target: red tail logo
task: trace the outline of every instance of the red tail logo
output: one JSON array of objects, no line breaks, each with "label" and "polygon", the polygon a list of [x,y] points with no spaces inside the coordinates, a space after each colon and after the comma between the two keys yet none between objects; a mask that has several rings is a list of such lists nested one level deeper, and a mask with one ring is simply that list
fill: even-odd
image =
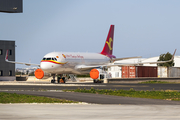
[{"label": "red tail logo", "polygon": [[103,49],[101,53],[101,54],[106,55],[112,55],[113,49],[113,41],[114,29],[114,25],[111,25],[109,31],[105,44]]}]

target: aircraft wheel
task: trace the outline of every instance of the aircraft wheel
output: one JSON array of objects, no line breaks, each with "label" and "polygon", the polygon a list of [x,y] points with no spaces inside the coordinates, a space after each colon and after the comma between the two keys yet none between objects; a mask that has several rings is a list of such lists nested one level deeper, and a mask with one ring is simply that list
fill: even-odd
[{"label": "aircraft wheel", "polygon": [[51,83],[55,83],[55,80],[51,80]]},{"label": "aircraft wheel", "polygon": [[62,78],[62,79],[64,83],[66,82],[65,79],[65,77]]},{"label": "aircraft wheel", "polygon": [[94,83],[98,83],[98,80],[94,80],[93,79]]},{"label": "aircraft wheel", "polygon": [[60,78],[58,78],[57,83],[60,83]]}]

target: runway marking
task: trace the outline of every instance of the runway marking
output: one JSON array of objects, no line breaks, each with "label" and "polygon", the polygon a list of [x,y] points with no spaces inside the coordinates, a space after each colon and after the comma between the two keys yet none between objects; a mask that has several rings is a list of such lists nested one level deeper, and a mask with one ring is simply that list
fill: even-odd
[{"label": "runway marking", "polygon": [[11,92],[15,91],[19,91],[22,92],[26,91],[30,91],[33,92],[31,91],[36,92],[65,92],[62,90],[0,90],[0,92],[4,92],[11,91],[9,92],[13,91]]}]

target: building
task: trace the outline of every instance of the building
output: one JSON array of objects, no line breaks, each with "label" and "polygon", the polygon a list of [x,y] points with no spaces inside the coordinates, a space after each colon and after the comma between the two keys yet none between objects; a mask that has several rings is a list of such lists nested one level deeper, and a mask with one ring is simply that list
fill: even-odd
[{"label": "building", "polygon": [[[3,80],[16,80],[15,73],[15,64],[5,62],[5,57],[7,49],[9,50],[8,59],[11,61],[15,61],[15,41],[10,41],[0,40],[0,81]],[[23,1],[21,0],[0,0],[0,12],[11,13],[22,13],[23,11]]]},{"label": "building", "polygon": [[[153,57],[142,60],[142,62],[156,62],[159,58],[159,56],[155,57]],[[174,63],[175,63],[174,67],[180,67],[180,56],[174,56]],[[157,66],[157,64],[144,64],[144,66]]]},{"label": "building", "polygon": [[[133,66],[129,66],[121,67],[115,66],[108,68],[108,73],[111,79],[112,78],[131,78],[140,76],[137,71],[141,72],[144,71],[144,74],[148,72],[149,71],[151,71],[152,75],[159,77],[180,77],[180,56],[174,56],[174,61],[175,65],[172,67],[166,68],[168,67],[157,67],[157,64],[143,64],[137,67],[132,65]],[[115,61],[114,64],[121,64],[140,63],[153,62],[157,62],[157,61],[159,58],[159,56],[155,57],[147,58],[139,58],[123,60]],[[157,75],[153,74],[156,73],[153,71],[152,73],[152,69],[157,69]],[[143,76],[142,74],[141,76]]]},{"label": "building", "polygon": [[0,0],[0,12],[13,13],[22,13],[23,11],[23,4],[22,0]]},{"label": "building", "polygon": [[13,80],[17,79],[15,77],[15,64],[9,63],[5,61],[6,51],[9,50],[8,55],[8,59],[11,61],[15,61],[15,41],[12,41],[0,40],[0,80]]},{"label": "building", "polygon": [[[123,60],[115,61],[114,64],[123,64],[134,63],[138,63],[153,62],[157,62],[159,58],[159,56],[155,57],[147,58],[138,58]],[[174,67],[180,67],[180,56],[174,56],[174,63],[175,63]],[[142,66],[157,66],[157,64],[142,64]]]}]

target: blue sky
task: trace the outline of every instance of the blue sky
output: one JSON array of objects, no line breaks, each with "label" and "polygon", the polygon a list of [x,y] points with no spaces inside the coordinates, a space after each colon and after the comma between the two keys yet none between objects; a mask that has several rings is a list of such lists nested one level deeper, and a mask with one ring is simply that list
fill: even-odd
[{"label": "blue sky", "polygon": [[[177,47],[177,51],[176,55],[180,55],[180,48],[179,50],[180,42],[180,1],[178,0],[23,0],[23,13],[16,13],[12,14],[6,13],[0,13],[0,40],[15,40],[17,45],[16,50],[16,61],[23,62],[29,62],[39,64],[44,55],[50,52],[56,51],[77,52],[100,52],[104,46],[108,31],[111,24],[115,24],[114,41],[114,49],[113,53],[117,58],[122,57],[141,56],[145,58],[152,57],[168,52],[173,53]],[[15,66],[19,68],[19,65]]]}]

